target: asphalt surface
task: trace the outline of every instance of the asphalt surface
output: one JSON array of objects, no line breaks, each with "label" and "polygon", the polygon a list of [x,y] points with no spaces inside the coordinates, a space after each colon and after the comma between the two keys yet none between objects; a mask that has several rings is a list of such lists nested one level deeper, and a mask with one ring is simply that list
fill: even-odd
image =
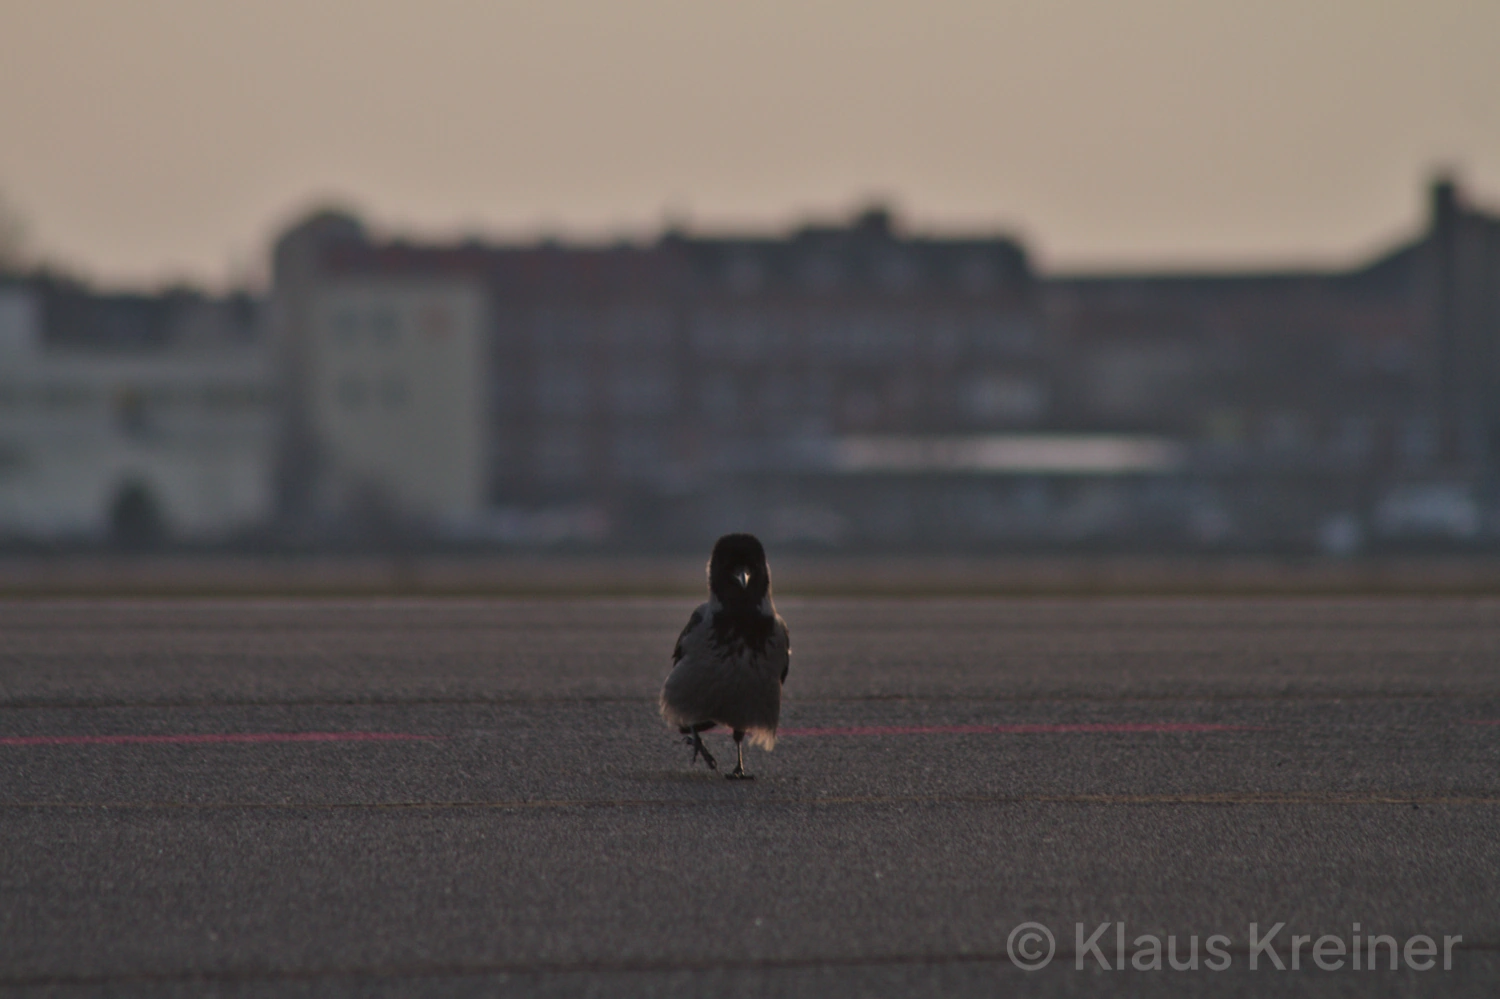
[{"label": "asphalt surface", "polygon": [[[10,601],[0,609],[0,993],[22,995],[1264,995],[1495,995],[1500,978],[1500,599],[1305,599],[783,600],[794,649],[779,747],[748,756],[756,782],[728,782],[690,760],[654,715],[654,697],[692,600]],[[1382,942],[1377,970],[1351,968],[1353,924],[1401,949],[1396,972]],[[1030,972],[1011,957],[1044,954],[1019,926],[1030,921],[1053,935],[1054,959]],[[1197,970],[1151,969],[1155,940],[1183,961],[1198,937]],[[1323,970],[1293,935],[1340,937],[1341,959],[1325,944]],[[1250,926],[1282,925],[1270,954],[1254,950]],[[721,763],[733,760],[727,737],[712,736]]]}]

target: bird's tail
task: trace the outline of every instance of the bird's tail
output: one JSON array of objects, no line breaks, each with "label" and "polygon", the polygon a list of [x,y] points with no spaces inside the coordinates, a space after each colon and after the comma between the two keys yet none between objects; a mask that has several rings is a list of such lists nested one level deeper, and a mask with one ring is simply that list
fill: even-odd
[{"label": "bird's tail", "polygon": [[663,693],[659,700],[659,712],[664,721],[672,727],[681,727],[693,724],[700,719],[691,719],[671,706]]},{"label": "bird's tail", "polygon": [[775,728],[751,728],[747,732],[750,743],[767,751],[774,750],[777,738]]}]

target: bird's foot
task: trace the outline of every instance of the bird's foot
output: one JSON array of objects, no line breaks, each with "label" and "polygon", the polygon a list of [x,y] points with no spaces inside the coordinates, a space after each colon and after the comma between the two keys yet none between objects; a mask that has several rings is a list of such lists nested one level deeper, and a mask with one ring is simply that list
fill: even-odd
[{"label": "bird's foot", "polygon": [[737,766],[734,771],[725,775],[726,779],[739,780],[754,780],[755,776],[743,770],[742,766]]},{"label": "bird's foot", "polygon": [[710,770],[717,771],[717,762],[702,742],[697,732],[683,738],[684,744],[692,746],[694,751],[691,763],[696,763],[700,754]]}]

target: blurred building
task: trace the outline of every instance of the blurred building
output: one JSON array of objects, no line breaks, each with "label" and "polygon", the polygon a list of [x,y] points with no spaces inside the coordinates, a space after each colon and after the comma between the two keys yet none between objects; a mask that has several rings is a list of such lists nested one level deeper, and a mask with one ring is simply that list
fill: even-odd
[{"label": "blurred building", "polygon": [[1368,264],[1345,271],[1064,277],[1046,281],[1046,320],[1056,346],[1059,426],[1156,434],[1181,442],[1191,456],[1180,477],[1142,485],[1122,522],[1198,544],[1255,547],[1290,545],[1340,551],[1379,541],[1471,541],[1500,532],[1496,474],[1500,448],[1500,219],[1465,206],[1450,180],[1433,185],[1427,231]]},{"label": "blurred building", "polygon": [[0,282],[0,538],[145,544],[163,541],[222,542],[265,523],[273,510],[270,474],[274,452],[275,399],[273,371],[258,335],[258,308],[249,298],[211,299],[188,291],[155,295],[104,295],[52,278],[15,279]]},{"label": "blurred building", "polygon": [[487,440],[493,430],[486,400],[489,321],[488,302],[483,290],[468,282],[361,278],[356,276],[332,282],[315,296],[310,346],[311,429],[325,459],[322,500],[331,511],[363,506],[366,513],[421,511],[443,522],[462,522],[482,515],[489,505]]},{"label": "blurred building", "polygon": [[0,277],[0,539],[221,542],[254,532],[276,544],[430,542],[696,548],[726,529],[751,529],[780,545],[953,551],[1055,546],[1353,552],[1367,546],[1500,542],[1500,218],[1472,207],[1450,180],[1436,182],[1424,231],[1376,259],[1342,271],[1036,276],[1021,245],[1006,237],[936,238],[907,233],[881,209],[771,237],[670,232],[647,244],[417,244],[373,237],[356,217],[333,211],[310,216],[278,240],[270,300],[175,291],[146,295],[104,294],[45,275]]},{"label": "blurred building", "polygon": [[[355,220],[322,214],[290,232],[279,243],[276,304],[287,384],[302,387],[288,434],[309,456],[282,493],[294,520],[328,523],[348,516],[354,496],[377,494],[393,515],[462,537],[517,541],[571,539],[629,544],[696,543],[734,525],[780,540],[834,543],[866,537],[913,544],[960,539],[969,528],[947,508],[945,474],[971,475],[965,466],[914,478],[908,465],[887,466],[879,457],[911,436],[970,441],[1044,426],[1054,393],[1035,280],[1019,245],[1005,238],[927,240],[901,234],[883,211],[871,210],[845,225],[806,228],[781,238],[709,237],[670,232],[649,246],[416,246],[370,240]],[[452,346],[481,384],[458,377],[440,416],[414,395],[397,410],[370,404],[352,386],[389,376],[374,369],[373,296],[394,295],[406,303],[392,346],[411,335],[427,352]],[[419,489],[437,453],[483,477],[483,502],[457,506]],[[434,310],[463,318],[443,341],[416,332],[420,314]],[[346,317],[357,298],[365,327]]]},{"label": "blurred building", "polygon": [[1036,277],[1013,239],[924,238],[905,233],[878,207],[838,225],[810,226],[776,238],[668,232],[650,245],[421,245],[373,239],[356,218],[329,212],[309,218],[278,242],[275,297],[281,378],[288,391],[279,495],[286,522],[314,533],[383,525],[499,542],[697,543],[727,528],[751,529],[781,543],[927,548],[1104,545],[1354,550],[1368,543],[1475,540],[1500,535],[1500,220],[1471,208],[1448,180],[1433,185],[1427,231],[1376,260],[1344,271]]}]

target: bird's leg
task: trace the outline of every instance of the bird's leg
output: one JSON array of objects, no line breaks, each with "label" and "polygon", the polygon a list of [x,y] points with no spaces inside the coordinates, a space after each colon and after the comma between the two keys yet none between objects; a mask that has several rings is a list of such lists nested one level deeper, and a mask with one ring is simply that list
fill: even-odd
[{"label": "bird's leg", "polygon": [[695,724],[682,730],[689,734],[684,737],[684,743],[693,747],[694,754],[690,763],[695,763],[701,755],[710,770],[717,770],[717,763],[701,740],[701,731],[714,727],[713,722]]},{"label": "bird's leg", "polygon": [[725,775],[727,779],[753,780],[754,776],[744,771],[743,764],[743,746],[744,730],[734,730],[733,735],[737,751],[737,763],[733,772]]},{"label": "bird's leg", "polygon": [[694,753],[693,762],[695,762],[700,754],[710,770],[717,770],[717,764],[715,759],[709,752],[701,739],[700,730],[695,728],[693,735]]}]

